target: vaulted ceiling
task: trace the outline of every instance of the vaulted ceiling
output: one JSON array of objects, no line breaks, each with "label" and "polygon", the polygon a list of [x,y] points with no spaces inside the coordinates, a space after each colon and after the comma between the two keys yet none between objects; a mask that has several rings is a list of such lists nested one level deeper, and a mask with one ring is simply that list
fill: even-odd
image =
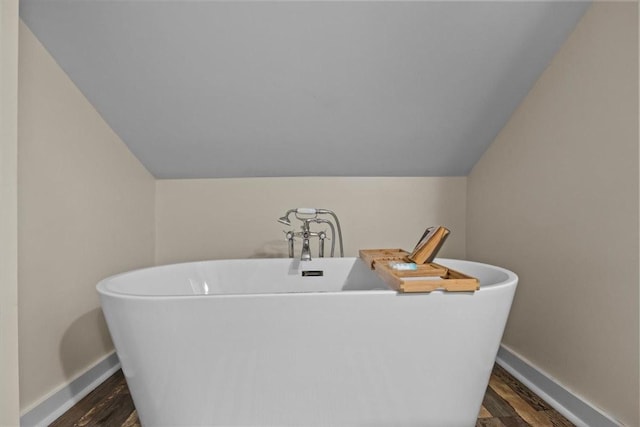
[{"label": "vaulted ceiling", "polygon": [[589,2],[519,2],[287,1],[21,0],[21,17],[111,127],[156,178],[201,178],[269,176],[465,176],[485,151],[579,21]]}]

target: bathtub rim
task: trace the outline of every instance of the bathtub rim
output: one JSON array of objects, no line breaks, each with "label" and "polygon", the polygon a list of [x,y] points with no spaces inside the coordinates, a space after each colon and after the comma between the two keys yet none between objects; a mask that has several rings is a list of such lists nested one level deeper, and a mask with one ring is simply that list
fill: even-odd
[{"label": "bathtub rim", "polygon": [[[405,296],[405,294],[391,289],[351,290],[321,291],[285,292],[276,293],[272,292],[243,294],[209,294],[189,295],[185,294],[165,295],[154,295],[118,292],[109,289],[108,286],[110,281],[141,272],[155,269],[215,262],[236,261],[249,261],[254,259],[216,259],[212,260],[191,261],[140,268],[109,276],[99,281],[95,287],[100,296],[122,299],[144,300],[169,299],[218,298],[237,298],[299,296],[360,295],[364,293],[368,295],[392,295]],[[519,278],[517,274],[505,268],[481,262],[450,258],[437,258],[433,261],[446,265],[448,261],[459,262],[484,268],[492,269],[506,275],[505,280],[496,283],[481,285],[480,289],[474,292],[449,292],[442,290],[436,290],[426,293],[407,293],[408,296],[436,294],[449,294],[472,295],[478,292],[486,293],[492,289],[497,289],[510,286],[517,286]],[[266,258],[261,260],[293,260],[290,258]],[[362,260],[357,257],[344,257],[335,259],[346,259]]]}]

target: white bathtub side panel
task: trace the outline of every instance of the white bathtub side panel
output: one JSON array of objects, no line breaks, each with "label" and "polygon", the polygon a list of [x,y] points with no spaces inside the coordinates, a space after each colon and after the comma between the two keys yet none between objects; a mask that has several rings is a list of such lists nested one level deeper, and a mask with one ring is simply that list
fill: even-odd
[{"label": "white bathtub side panel", "polygon": [[321,425],[344,426],[474,426],[502,334],[516,285],[468,294],[443,294],[399,295],[389,292],[344,292],[340,294],[307,294],[218,298],[127,300],[102,299],[111,332],[141,420],[144,425],[305,426]]}]

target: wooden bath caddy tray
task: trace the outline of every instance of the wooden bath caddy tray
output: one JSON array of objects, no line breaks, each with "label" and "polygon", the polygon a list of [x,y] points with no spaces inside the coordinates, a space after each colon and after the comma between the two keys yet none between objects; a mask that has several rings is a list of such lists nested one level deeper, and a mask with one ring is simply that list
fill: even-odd
[{"label": "wooden bath caddy tray", "polygon": [[364,249],[359,251],[359,257],[391,287],[398,292],[430,292],[436,290],[442,290],[455,292],[474,291],[479,289],[479,280],[436,263],[417,264],[417,270],[395,270],[388,265],[390,261],[411,262],[408,257],[409,253],[401,249]]}]

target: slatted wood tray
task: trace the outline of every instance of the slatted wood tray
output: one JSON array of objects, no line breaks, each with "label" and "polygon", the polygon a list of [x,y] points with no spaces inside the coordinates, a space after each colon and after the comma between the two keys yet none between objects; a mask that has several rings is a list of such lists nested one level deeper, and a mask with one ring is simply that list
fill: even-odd
[{"label": "slatted wood tray", "polygon": [[395,270],[388,265],[390,261],[411,262],[408,258],[409,253],[401,249],[364,249],[359,251],[360,258],[384,280],[390,287],[399,292],[430,292],[436,290],[442,290],[454,292],[466,292],[479,290],[479,281],[475,278],[436,263],[417,264],[417,270]]}]

